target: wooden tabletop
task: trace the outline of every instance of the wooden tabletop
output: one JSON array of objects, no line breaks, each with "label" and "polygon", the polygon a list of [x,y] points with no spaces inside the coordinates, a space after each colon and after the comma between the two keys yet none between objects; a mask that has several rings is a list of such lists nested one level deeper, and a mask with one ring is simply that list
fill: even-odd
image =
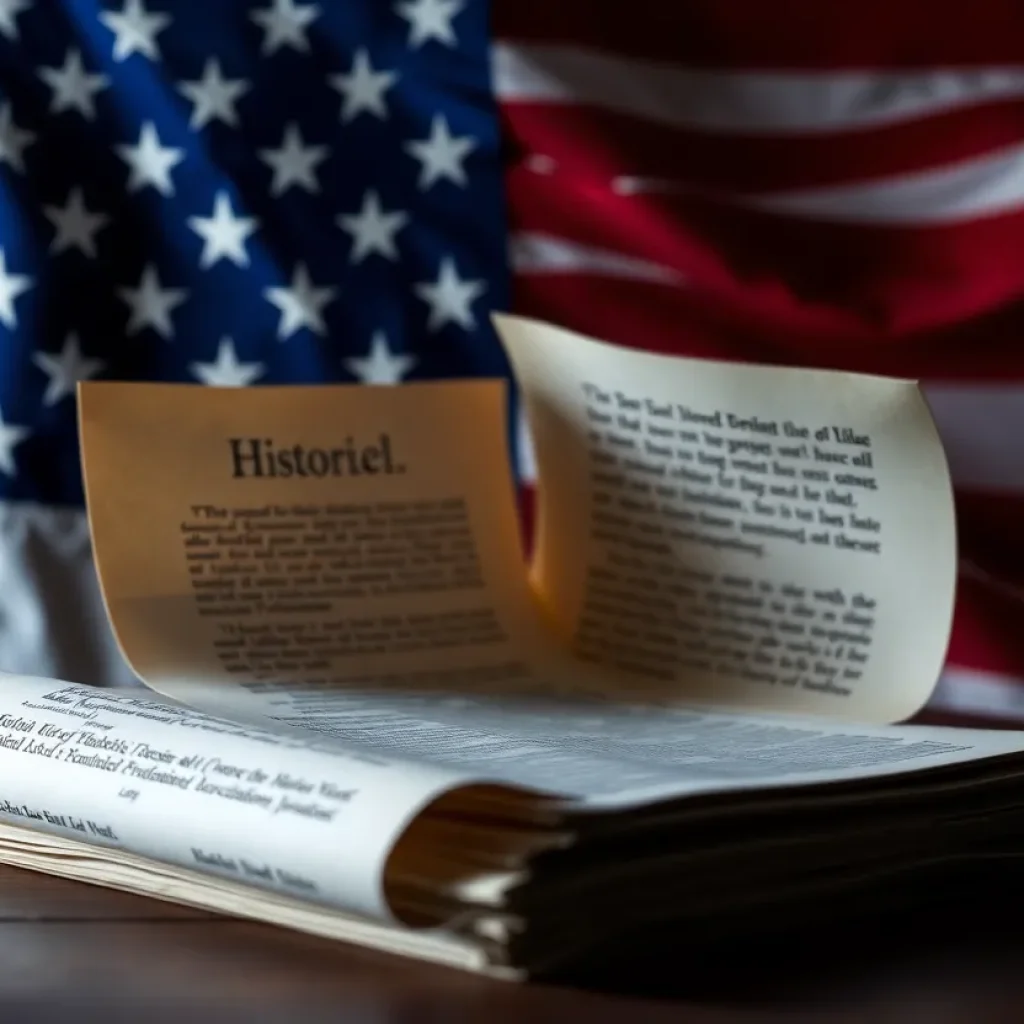
[{"label": "wooden tabletop", "polygon": [[954,923],[940,906],[932,914],[805,935],[785,942],[769,941],[727,954],[692,943],[668,964],[657,987],[637,992],[619,978],[610,992],[565,986],[502,984],[261,926],[211,916],[149,900],[0,866],[0,1021],[35,1022],[213,1022],[342,1021],[346,1024],[507,1024],[580,1021],[589,1024],[717,1024],[768,1021],[882,1021],[975,1022],[1024,1020],[1024,925],[1017,909],[975,907]]}]

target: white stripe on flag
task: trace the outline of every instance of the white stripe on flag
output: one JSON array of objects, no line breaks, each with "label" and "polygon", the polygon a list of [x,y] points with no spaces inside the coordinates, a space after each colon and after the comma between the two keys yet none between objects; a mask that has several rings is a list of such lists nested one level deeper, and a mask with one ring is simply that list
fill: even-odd
[{"label": "white stripe on flag", "polygon": [[970,489],[1008,493],[1024,493],[1024,384],[1008,385],[925,384],[925,392],[944,444],[953,479],[958,486]]},{"label": "white stripe on flag", "polygon": [[584,273],[660,283],[678,284],[683,281],[683,276],[671,268],[606,249],[589,246],[542,233],[519,232],[511,236],[509,253],[512,268],[519,273],[539,274]]},{"label": "white stripe on flag", "polygon": [[1024,719],[1024,679],[993,673],[957,667],[949,667],[943,673],[929,704],[930,708],[949,712],[1010,720]]},{"label": "white stripe on flag", "polygon": [[49,507],[30,503],[0,502],[0,671],[56,678],[69,681],[108,686],[139,685],[119,652],[107,620],[92,562],[87,520],[84,511]]},{"label": "white stripe on flag", "polygon": [[855,130],[921,118],[971,105],[1024,97],[1024,70],[1019,67],[937,68],[908,71],[754,71],[748,72],[683,69],[676,65],[624,58],[579,47],[500,44],[493,48],[492,78],[500,101],[586,104],[682,128],[751,135]]},{"label": "white stripe on flag", "polygon": [[999,214],[1024,207],[1024,146],[1019,145],[935,169],[881,178],[869,182],[751,196],[731,196],[731,201],[774,213],[817,220],[863,224],[941,224]]}]

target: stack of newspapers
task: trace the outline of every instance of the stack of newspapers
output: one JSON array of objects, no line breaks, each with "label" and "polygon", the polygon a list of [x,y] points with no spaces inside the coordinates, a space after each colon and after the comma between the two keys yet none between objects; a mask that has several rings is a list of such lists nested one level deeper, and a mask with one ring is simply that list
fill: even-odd
[{"label": "stack of newspapers", "polygon": [[0,861],[515,980],[545,973],[668,927],[748,926],[847,896],[883,912],[900,886],[1011,862],[1021,854],[1023,734],[903,725],[927,702],[944,662],[955,593],[956,527],[948,469],[927,405],[914,381],[672,358],[622,348],[516,318],[495,321],[515,371],[537,459],[536,533],[525,558],[508,455],[509,398],[501,381],[422,382],[395,387],[204,388],[200,386],[85,382],[79,392],[83,464],[95,557],[110,625],[141,686],[121,691],[11,675],[0,680]]}]

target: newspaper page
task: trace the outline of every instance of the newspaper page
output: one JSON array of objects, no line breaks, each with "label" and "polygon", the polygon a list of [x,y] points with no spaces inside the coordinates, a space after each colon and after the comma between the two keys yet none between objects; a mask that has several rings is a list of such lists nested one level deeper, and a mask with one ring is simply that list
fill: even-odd
[{"label": "newspaper page", "polygon": [[681,798],[894,778],[926,770],[961,765],[1024,753],[1024,732],[847,723],[803,716],[724,712],[568,696],[441,696],[368,690],[310,691],[279,683],[255,700],[235,695],[234,706],[251,714],[256,706],[273,721],[330,736],[339,742],[371,746],[385,754],[487,776],[511,786],[559,795],[584,812],[644,806]]},{"label": "newspaper page", "polygon": [[956,539],[952,489],[942,445],[927,406],[915,382],[841,373],[668,357],[614,346],[533,321],[503,316],[495,318],[522,392],[535,446],[539,480],[534,584],[553,622],[579,657],[706,703],[888,723],[908,718],[926,702],[938,678],[948,643],[956,581]]},{"label": "newspaper page", "polygon": [[384,890],[385,864],[401,834],[429,803],[467,783],[463,773],[441,766],[421,765],[414,772],[381,750],[370,754],[354,743],[347,748],[299,740],[284,733],[219,719],[183,706],[153,701],[145,691],[117,692],[43,679],[3,675],[0,684],[0,822],[163,862],[268,892],[385,921],[394,920]]},{"label": "newspaper page", "polygon": [[80,390],[81,442],[90,525],[104,600],[117,638],[130,665],[153,688],[190,703],[210,708],[211,689],[255,693],[276,682],[315,688],[359,682],[384,688],[505,692],[535,686],[534,669],[558,652],[528,586],[507,452],[506,394],[500,381],[410,384],[406,387],[276,387],[233,389],[200,386],[87,382]]},{"label": "newspaper page", "polygon": [[[116,634],[138,675],[159,691],[226,717],[315,733],[397,757],[561,794],[588,807],[621,806],[675,796],[889,775],[1016,752],[1019,736],[844,724],[836,719],[718,712],[686,706],[689,682],[682,676],[668,696],[572,657],[536,613],[520,551],[505,446],[505,411],[499,387],[482,382],[393,388],[272,388],[237,391],[154,385],[84,384],[80,403],[87,492],[100,578]],[[306,450],[328,450],[333,439],[382,435],[406,473],[333,477],[248,471],[235,475],[233,438],[281,438]],[[948,535],[940,473],[935,516],[924,521],[939,543],[921,595],[943,633],[950,596],[942,538]],[[916,635],[914,618],[906,623],[908,645],[920,639],[925,660],[939,641]],[[437,516],[441,505],[458,511],[458,523]],[[878,422],[900,421],[902,401]],[[461,552],[471,552],[473,572],[452,568],[463,564]],[[908,685],[925,689],[920,665]],[[942,460],[924,440],[920,457]],[[485,633],[467,623],[496,623]]]}]

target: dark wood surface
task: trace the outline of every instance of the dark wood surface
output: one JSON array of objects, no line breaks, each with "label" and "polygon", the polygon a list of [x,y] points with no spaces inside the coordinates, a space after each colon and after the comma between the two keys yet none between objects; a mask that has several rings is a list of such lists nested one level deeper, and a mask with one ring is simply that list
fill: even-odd
[{"label": "dark wood surface", "polygon": [[668,965],[661,995],[631,991],[620,980],[612,992],[552,985],[509,985],[289,933],[15,869],[0,867],[0,1021],[189,1022],[343,1021],[347,1024],[441,1024],[452,1022],[499,1024],[582,1021],[588,1024],[715,1024],[769,1021],[886,1021],[971,1022],[1024,1020],[1024,920],[1015,913],[998,915],[996,907],[972,909],[972,920],[952,920],[939,905],[928,920],[901,919],[804,936],[793,944],[769,943],[717,959],[690,952]]}]

